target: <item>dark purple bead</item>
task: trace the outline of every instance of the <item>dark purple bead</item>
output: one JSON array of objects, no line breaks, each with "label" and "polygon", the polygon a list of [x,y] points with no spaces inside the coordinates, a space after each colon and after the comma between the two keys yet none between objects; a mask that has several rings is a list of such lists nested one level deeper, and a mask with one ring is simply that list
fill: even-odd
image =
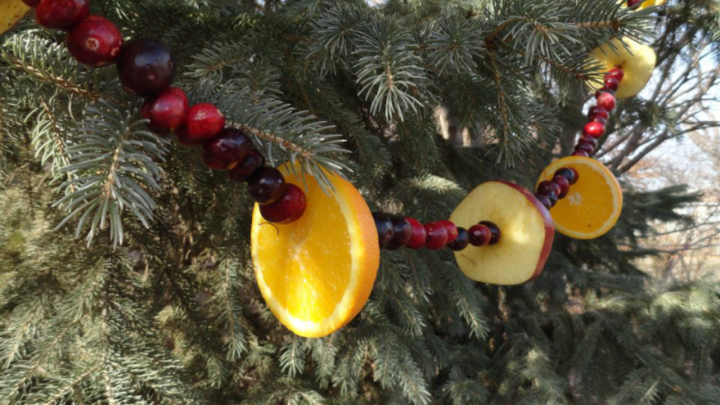
[{"label": "dark purple bead", "polygon": [[489,244],[491,245],[495,245],[499,243],[501,239],[501,231],[497,225],[492,222],[488,221],[483,221],[479,224],[487,226],[490,230],[491,234],[491,238]]},{"label": "dark purple bead", "polygon": [[391,240],[386,247],[389,250],[397,250],[401,248],[406,246],[410,240],[412,236],[412,227],[410,223],[404,218],[394,218],[391,220],[393,228],[393,236]]},{"label": "dark purple bead", "polygon": [[270,204],[282,198],[285,192],[286,184],[284,177],[277,169],[270,167],[262,167],[256,171],[248,181],[248,189],[251,196],[255,201],[261,205]]},{"label": "dark purple bead", "polygon": [[557,175],[564,177],[568,180],[569,184],[572,185],[576,184],[578,179],[579,179],[579,176],[576,170],[571,168],[561,168],[553,175],[555,176],[559,176]]},{"label": "dark purple bead", "polygon": [[373,213],[373,218],[374,218],[377,231],[378,235],[378,241],[381,249],[387,248],[390,244],[394,236],[394,229],[392,221],[390,217],[384,214],[379,214]]},{"label": "dark purple bead", "polygon": [[457,227],[458,235],[456,239],[452,242],[448,244],[449,248],[454,251],[461,251],[468,247],[469,243],[470,245],[469,233],[467,230],[461,227]]},{"label": "dark purple bead", "polygon": [[131,42],[122,48],[117,60],[117,69],[120,80],[124,88],[135,94],[146,97],[152,97],[164,91],[171,85],[175,72],[176,66],[170,48],[158,40],[152,39],[139,39]]},{"label": "dark purple bead", "polygon": [[232,167],[249,156],[254,147],[249,138],[240,130],[233,128],[227,128],[220,132],[219,136],[213,140],[203,145],[202,157],[205,164],[210,168],[214,170],[226,170]]},{"label": "dark purple bead", "polygon": [[537,193],[548,196],[548,194],[553,193],[557,195],[561,191],[559,186],[551,181],[543,181],[538,185],[537,189]]},{"label": "dark purple bead", "polygon": [[553,206],[553,205],[549,198],[541,194],[537,193],[534,196],[546,209],[550,210]]},{"label": "dark purple bead", "polygon": [[233,180],[239,182],[247,182],[254,172],[264,164],[264,157],[255,149],[253,149],[244,160],[240,161],[236,166],[228,171],[228,177]]}]

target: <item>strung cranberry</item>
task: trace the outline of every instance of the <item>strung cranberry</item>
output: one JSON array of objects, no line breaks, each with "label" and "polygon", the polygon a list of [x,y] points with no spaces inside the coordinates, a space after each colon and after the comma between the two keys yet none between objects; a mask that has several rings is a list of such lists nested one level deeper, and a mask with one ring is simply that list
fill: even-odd
[{"label": "strung cranberry", "polygon": [[554,207],[557,203],[559,199],[558,195],[554,193],[551,193],[545,196],[549,199],[549,200],[551,204],[551,207]]},{"label": "strung cranberry", "polygon": [[537,193],[543,195],[549,195],[550,193],[559,194],[560,194],[561,190],[559,185],[551,181],[543,181],[538,185],[537,189]]},{"label": "strung cranberry", "polygon": [[188,100],[184,91],[178,88],[171,87],[158,95],[155,99],[146,101],[143,106],[141,111],[143,118],[150,120],[148,126],[153,132],[161,134],[174,131],[183,125],[186,119],[190,109]]},{"label": "strung cranberry", "polygon": [[556,175],[552,180],[553,183],[557,184],[560,188],[560,193],[557,195],[559,199],[562,199],[566,197],[569,192],[570,188],[570,184],[569,182],[564,176]]},{"label": "strung cranberry", "polygon": [[596,122],[606,125],[607,121],[606,119],[599,116],[593,116],[593,117],[588,119],[588,122]]},{"label": "strung cranberry", "polygon": [[214,105],[207,103],[200,103],[191,107],[184,125],[177,131],[178,141],[185,146],[196,146],[201,145],[214,139],[225,126],[225,117]]},{"label": "strung cranberry", "polygon": [[263,157],[256,149],[252,149],[244,160],[240,161],[236,166],[228,171],[228,177],[232,180],[239,182],[246,182],[251,177],[253,173],[263,165],[264,161]]},{"label": "strung cranberry", "polygon": [[261,167],[251,177],[248,182],[248,189],[251,196],[255,201],[261,205],[270,204],[280,199],[284,194],[286,183],[282,174],[277,169],[270,167]]},{"label": "strung cranberry", "polygon": [[553,175],[556,176],[560,176],[565,177],[568,181],[570,185],[572,185],[576,184],[579,179],[579,175],[577,171],[573,168],[561,168]]},{"label": "strung cranberry", "polygon": [[233,167],[250,155],[254,148],[253,144],[243,131],[233,128],[227,128],[221,132],[217,138],[203,145],[202,159],[209,168],[215,170],[226,170]]},{"label": "strung cranberry", "polygon": [[416,220],[417,219],[406,217],[406,221],[411,225],[412,233],[411,237],[406,246],[411,249],[415,249],[415,250],[423,248],[427,239],[427,233],[423,224]]},{"label": "strung cranberry", "polygon": [[576,150],[581,150],[587,152],[589,155],[593,153],[595,149],[592,145],[592,144],[584,142],[580,142],[576,145],[575,150],[578,151]]},{"label": "strung cranberry", "polygon": [[456,225],[452,222],[448,220],[442,220],[437,222],[441,223],[445,227],[448,233],[448,242],[446,243],[451,243],[455,241],[458,236],[458,229]]},{"label": "strung cranberry", "polygon": [[469,234],[467,230],[461,227],[457,227],[458,235],[456,239],[452,242],[447,245],[451,250],[456,251],[461,251],[468,247],[470,243],[469,238]]},{"label": "strung cranberry", "polygon": [[32,7],[37,7],[40,2],[40,0],[22,0],[27,6]]},{"label": "strung cranberry", "polygon": [[146,97],[152,97],[166,90],[171,84],[175,73],[176,65],[169,47],[156,39],[138,39],[126,45],[122,48],[117,60],[117,69],[120,80],[124,88],[131,93]]},{"label": "strung cranberry", "polygon": [[616,99],[614,95],[609,93],[601,93],[597,98],[597,105],[604,108],[609,112],[613,110],[616,106]]},{"label": "strung cranberry", "polygon": [[599,138],[603,136],[605,132],[605,125],[601,123],[597,122],[590,122],[583,128],[583,135],[587,135],[595,138]]},{"label": "strung cranberry", "polygon": [[622,81],[624,77],[624,71],[620,68],[614,68],[612,69],[606,73],[606,77],[610,77],[614,78],[619,81]]},{"label": "strung cranberry", "polygon": [[604,86],[602,87],[596,91],[595,95],[596,99],[600,94],[608,93],[609,94],[615,95],[615,91],[610,88],[606,86]]},{"label": "strung cranberry", "polygon": [[604,85],[609,88],[615,91],[617,91],[619,86],[619,80],[613,77],[605,77],[604,81]]},{"label": "strung cranberry", "polygon": [[427,235],[425,246],[427,248],[430,250],[435,251],[439,250],[446,246],[448,242],[448,233],[446,227],[442,223],[438,222],[433,222],[431,223],[425,224],[425,228]]},{"label": "strung cranberry", "polygon": [[387,250],[397,250],[407,245],[409,242],[413,234],[413,230],[411,224],[404,218],[394,218],[390,221],[392,222],[393,230],[394,234],[391,240],[387,246]]},{"label": "strung cranberry", "polygon": [[468,231],[469,237],[469,241],[473,246],[480,247],[484,246],[490,243],[492,236],[492,232],[486,225],[478,224],[471,227]]},{"label": "strung cranberry", "polygon": [[36,7],[36,22],[43,27],[55,29],[68,29],[89,15],[89,0],[41,0]]},{"label": "strung cranberry", "polygon": [[589,109],[588,116],[591,119],[595,117],[599,117],[603,118],[607,120],[609,117],[609,112],[605,109],[602,107],[596,106],[594,106]]},{"label": "strung cranberry", "polygon": [[489,221],[483,221],[479,223],[488,227],[491,233],[491,238],[489,242],[489,245],[495,245],[499,243],[501,239],[501,231],[498,226],[494,223]]},{"label": "strung cranberry", "polygon": [[643,0],[627,0],[628,7],[632,7],[645,1]]},{"label": "strung cranberry", "polygon": [[379,214],[373,213],[373,216],[378,235],[378,240],[379,244],[382,249],[386,248],[391,242],[394,236],[394,230],[392,222],[389,216],[383,214]]},{"label": "strung cranberry", "polygon": [[91,15],[84,19],[73,27],[71,31],[66,35],[66,44],[70,52],[76,60],[83,64],[96,67],[104,66],[114,62],[120,51],[123,41],[122,34],[114,24],[103,17]]},{"label": "strung cranberry", "polygon": [[589,157],[589,155],[586,151],[582,150],[575,149],[571,156],[584,157]]},{"label": "strung cranberry", "polygon": [[306,196],[301,188],[293,184],[287,184],[283,197],[274,203],[260,206],[260,212],[263,218],[269,222],[273,223],[288,224],[296,221],[304,214],[307,204]]},{"label": "strung cranberry", "polygon": [[548,210],[549,210],[554,207],[553,206],[553,205],[549,198],[543,195],[535,193],[534,197]]},{"label": "strung cranberry", "polygon": [[578,143],[586,143],[590,144],[593,148],[596,148],[598,143],[597,139],[594,138],[589,136],[583,136],[579,139]]}]

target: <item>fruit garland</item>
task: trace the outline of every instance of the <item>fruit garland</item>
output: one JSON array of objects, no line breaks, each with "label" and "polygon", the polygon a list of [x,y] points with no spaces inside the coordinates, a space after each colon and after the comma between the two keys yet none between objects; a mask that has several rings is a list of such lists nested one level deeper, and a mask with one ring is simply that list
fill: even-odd
[{"label": "fruit garland", "polygon": [[[299,166],[287,163],[279,168],[265,166],[265,159],[254,147],[244,126],[240,129],[228,126],[222,112],[213,104],[201,103],[191,106],[183,90],[171,86],[176,68],[171,49],[156,39],[138,39],[123,45],[122,34],[110,20],[89,13],[89,0],[22,0],[27,6],[36,7],[36,21],[44,27],[67,30],[66,45],[71,54],[82,64],[99,67],[115,63],[121,84],[127,92],[146,98],[140,113],[153,133],[164,134],[174,132],[180,145],[202,148],[202,161],[212,170],[226,171],[231,180],[247,184],[249,194],[255,202],[251,235],[251,248],[258,285],[270,309],[283,324],[300,336],[319,337],[334,332],[354,318],[367,302],[379,267],[379,250],[418,249],[440,250],[446,247],[453,251],[460,268],[472,280],[501,285],[520,284],[536,278],[541,273],[551,249],[555,230],[574,238],[591,239],[607,233],[618,219],[622,205],[622,193],[613,173],[591,157],[618,98],[633,97],[645,86],[655,65],[655,55],[651,48],[633,41],[616,39],[594,51],[591,56],[606,68],[604,83],[595,93],[596,105],[589,109],[588,121],[571,156],[553,162],[541,175],[534,194],[515,184],[501,181],[486,182],[473,190],[452,214],[450,219],[423,224],[414,218],[372,213],[356,188],[340,177],[327,172],[334,193],[328,196],[312,176],[307,176],[305,190],[299,187]],[[508,270],[503,263],[508,256],[516,260],[516,267]],[[628,6],[637,6],[638,0],[628,0]],[[508,215],[507,204],[512,205],[514,213]]]}]

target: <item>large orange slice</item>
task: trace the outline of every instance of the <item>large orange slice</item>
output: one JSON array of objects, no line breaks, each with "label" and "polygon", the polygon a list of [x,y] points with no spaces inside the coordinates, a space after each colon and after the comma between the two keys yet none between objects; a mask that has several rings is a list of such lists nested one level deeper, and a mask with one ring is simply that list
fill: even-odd
[{"label": "large orange slice", "polygon": [[[303,216],[297,221],[287,225],[266,223],[260,214],[258,205],[254,209],[251,237],[252,256],[258,285],[267,305],[282,324],[295,333],[304,337],[322,337],[334,332],[346,324],[358,314],[369,298],[376,276],[379,263],[379,246],[375,225],[369,208],[360,194],[348,181],[328,173],[334,192],[330,195],[325,193],[312,176],[305,176],[306,186],[307,207]],[[280,169],[286,177],[287,182],[303,187],[303,183],[299,176],[299,166],[294,171],[287,164]]]},{"label": "large orange slice", "polygon": [[579,181],[570,187],[569,194],[552,208],[550,212],[555,224],[556,230],[567,236],[579,239],[592,239],[602,236],[612,229],[619,218],[622,211],[623,197],[621,189],[614,175],[599,161],[585,157],[566,157],[551,164],[542,173],[538,181],[551,180],[556,171],[565,167],[575,169],[579,174]]}]

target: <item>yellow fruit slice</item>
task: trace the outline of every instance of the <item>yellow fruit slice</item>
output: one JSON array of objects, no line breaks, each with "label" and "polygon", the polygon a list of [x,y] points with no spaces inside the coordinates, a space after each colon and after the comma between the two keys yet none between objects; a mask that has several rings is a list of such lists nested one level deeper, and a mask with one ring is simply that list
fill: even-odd
[{"label": "yellow fruit slice", "polygon": [[[624,38],[625,46],[620,39],[616,38],[597,48],[591,52],[589,63],[593,65],[599,64],[603,73],[619,66],[623,71],[624,77],[620,83],[616,94],[617,98],[624,99],[636,96],[646,85],[650,79],[656,64],[656,54],[651,47],[637,42],[629,38]],[[602,82],[591,82],[590,86],[595,90],[602,88]]]},{"label": "yellow fruit slice", "polygon": [[[642,10],[650,7],[659,6],[665,3],[667,1],[665,0],[645,0],[640,5],[635,8],[635,10]],[[621,0],[623,7],[627,7],[627,1],[625,0]]]},{"label": "yellow fruit slice", "polygon": [[14,26],[31,8],[20,0],[0,0],[0,34],[4,33]]},{"label": "yellow fruit slice", "polygon": [[[334,192],[330,195],[324,193],[317,181],[311,176],[305,176],[306,186],[307,207],[303,217],[290,224],[268,224],[262,217],[257,204],[254,209],[251,236],[252,257],[258,285],[267,305],[282,324],[298,335],[305,337],[322,337],[334,332],[346,324],[358,314],[369,298],[379,266],[379,246],[375,224],[370,209],[356,188],[346,180],[328,173]],[[288,182],[303,187],[298,165],[292,171],[290,165],[280,167]]]},{"label": "yellow fruit slice", "polygon": [[579,179],[577,183],[571,186],[567,197],[558,201],[557,205],[551,209],[550,213],[554,221],[556,230],[565,235],[573,238],[586,240],[600,237],[611,230],[621,215],[623,202],[623,196],[621,188],[614,175],[601,162],[587,157],[566,157],[551,164],[545,169],[538,180],[538,184],[542,181],[551,180],[555,172],[562,168],[574,168],[579,174]]}]

